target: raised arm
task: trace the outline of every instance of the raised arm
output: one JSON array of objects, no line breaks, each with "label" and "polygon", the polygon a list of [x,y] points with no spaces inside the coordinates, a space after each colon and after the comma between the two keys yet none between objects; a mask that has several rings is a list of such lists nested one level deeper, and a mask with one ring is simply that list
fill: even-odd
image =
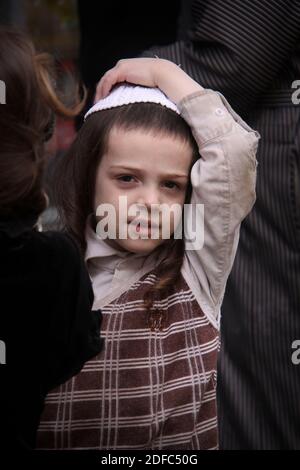
[{"label": "raised arm", "polygon": [[[256,153],[259,135],[248,126],[232,109],[225,98],[220,94],[211,90],[204,90],[185,97],[178,105],[182,116],[190,126],[198,144],[201,157],[194,164],[191,170],[191,183],[193,188],[190,206],[185,211],[187,218],[194,206],[200,203],[204,208],[204,243],[202,247],[186,241],[186,248],[183,269],[183,274],[196,296],[201,307],[215,326],[219,328],[220,309],[224,294],[227,280],[233,264],[239,238],[240,224],[250,211],[255,201],[256,169]],[[186,239],[193,239],[194,235],[191,229],[194,225],[188,222],[185,234]]]},{"label": "raised arm", "polygon": [[[190,126],[199,148],[199,158],[194,164],[191,171],[192,194],[191,205],[200,204],[204,205],[204,247],[193,246],[187,240],[193,238],[193,233],[186,233],[186,255],[183,266],[183,272],[187,281],[192,283],[193,291],[198,293],[199,304],[209,317],[212,323],[217,327],[219,318],[220,308],[224,293],[227,279],[231,269],[238,244],[240,223],[250,211],[255,201],[256,167],[256,153],[259,135],[248,126],[233,110],[222,94],[209,89],[205,89],[188,76],[181,68],[166,60],[141,58],[121,61],[103,76],[97,88],[97,98],[104,97],[115,83],[125,81],[146,86],[158,87],[172,100],[177,104],[182,116]],[[194,225],[187,224],[188,229]]]}]

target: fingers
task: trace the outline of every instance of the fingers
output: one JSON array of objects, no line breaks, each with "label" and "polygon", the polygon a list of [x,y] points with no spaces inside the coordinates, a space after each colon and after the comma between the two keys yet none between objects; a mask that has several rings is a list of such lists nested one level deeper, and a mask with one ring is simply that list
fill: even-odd
[{"label": "fingers", "polygon": [[106,72],[98,83],[97,86],[96,91],[95,102],[107,96],[114,84],[118,82],[118,80],[116,72],[114,68]]},{"label": "fingers", "polygon": [[[136,69],[139,70],[141,69],[141,59],[138,59],[138,63],[135,59],[120,59],[114,67],[106,72],[98,83],[94,102],[107,96],[114,85],[120,82],[124,82],[129,81],[135,82],[134,74]],[[131,72],[133,67],[133,73]]]},{"label": "fingers", "polygon": [[132,59],[120,59],[113,68],[108,70],[103,76],[99,82],[97,86],[96,91],[95,102],[107,96],[112,88],[117,83],[124,82],[128,81],[128,77],[130,73],[130,68],[129,63],[132,64]]},{"label": "fingers", "polygon": [[173,63],[169,61],[155,58],[133,58],[119,60],[116,65],[105,73],[99,82],[96,89],[95,102],[107,96],[114,85],[120,82],[127,82],[148,87],[157,87],[162,89],[167,95],[170,88],[172,94],[172,83],[176,85],[186,74],[178,67]]}]

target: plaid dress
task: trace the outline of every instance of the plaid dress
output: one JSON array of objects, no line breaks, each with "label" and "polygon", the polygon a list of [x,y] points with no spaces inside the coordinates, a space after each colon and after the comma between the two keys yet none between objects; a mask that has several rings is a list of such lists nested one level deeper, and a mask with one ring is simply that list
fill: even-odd
[{"label": "plaid dress", "polygon": [[38,433],[38,448],[47,449],[216,449],[218,444],[216,408],[216,371],[218,344],[218,332],[204,314],[182,275],[167,296],[154,302],[154,309],[151,317],[141,305],[144,292],[147,287],[157,281],[158,275],[156,268],[136,282],[121,296],[102,308],[103,318],[101,335],[105,338],[105,347],[99,355],[87,362],[81,372],[63,385],[48,394]]}]

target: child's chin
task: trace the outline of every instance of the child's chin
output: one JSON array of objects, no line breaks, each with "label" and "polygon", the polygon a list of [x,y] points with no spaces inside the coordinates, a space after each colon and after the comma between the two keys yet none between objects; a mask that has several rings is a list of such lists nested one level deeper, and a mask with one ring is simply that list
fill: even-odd
[{"label": "child's chin", "polygon": [[118,244],[124,249],[133,253],[138,254],[148,254],[164,242],[164,240],[139,239],[135,240],[128,239],[126,240],[118,240]]}]

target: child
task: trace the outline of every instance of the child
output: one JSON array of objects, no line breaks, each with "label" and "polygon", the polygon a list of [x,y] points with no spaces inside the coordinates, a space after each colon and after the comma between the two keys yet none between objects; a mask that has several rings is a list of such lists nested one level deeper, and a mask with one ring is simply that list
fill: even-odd
[{"label": "child", "polygon": [[[253,207],[255,196],[257,134],[236,115],[222,95],[211,90],[205,90],[173,63],[158,59],[131,59],[120,62],[102,78],[98,87],[99,100],[87,113],[85,122],[69,155],[62,163],[58,177],[59,201],[66,228],[81,246],[93,284],[95,299],[93,308],[101,308],[103,313],[102,333],[106,340],[106,350],[86,364],[81,373],[49,395],[39,431],[39,448],[70,449],[216,449],[218,445],[216,408],[216,375],[220,309],[227,279],[232,266],[238,242],[240,223]],[[184,238],[176,237],[180,220],[171,215],[157,219],[152,218],[152,207],[170,206],[179,205],[185,225]],[[204,244],[193,241],[191,222],[194,208],[204,206]],[[123,232],[134,225],[138,238],[120,237]],[[112,207],[116,210],[116,220],[105,219],[103,208],[108,211]],[[166,222],[170,229],[170,239],[163,239],[161,226]],[[149,237],[149,223],[158,229],[159,238]],[[110,237],[105,239],[98,236],[106,222]],[[112,86],[120,81],[144,86],[119,85],[106,97]],[[139,206],[142,214],[133,219],[132,205]],[[125,221],[120,221],[124,211],[120,203],[123,196],[126,200]],[[202,230],[200,218],[195,233]]]},{"label": "child", "polygon": [[0,362],[0,419],[2,432],[0,442],[1,456],[6,451],[10,451],[10,459],[21,450],[29,450],[35,446],[36,433],[43,402],[47,392],[80,371],[83,364],[101,350],[101,342],[99,337],[100,321],[100,312],[92,312],[93,295],[89,278],[77,247],[69,236],[54,232],[42,233],[36,230],[38,218],[47,205],[47,198],[42,185],[45,141],[50,138],[53,127],[54,112],[66,116],[74,116],[78,109],[69,109],[58,98],[52,79],[51,58],[44,54],[37,55],[32,43],[22,34],[10,29],[0,28],[0,80],[5,84],[3,102],[0,106],[0,275],[1,308],[0,323],[0,339],[2,347]]}]

